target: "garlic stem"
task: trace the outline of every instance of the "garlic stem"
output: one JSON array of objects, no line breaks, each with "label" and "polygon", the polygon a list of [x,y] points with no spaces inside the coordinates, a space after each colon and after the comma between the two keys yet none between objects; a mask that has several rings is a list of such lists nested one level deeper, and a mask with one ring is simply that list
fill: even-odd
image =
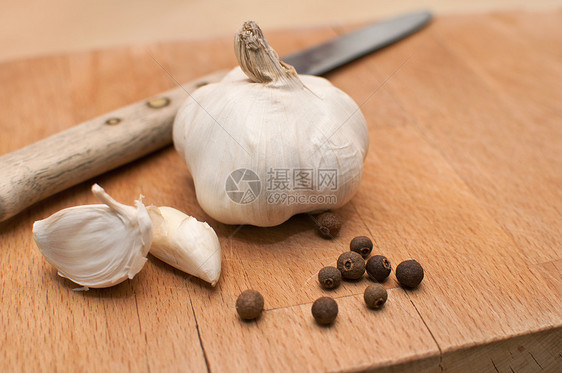
[{"label": "garlic stem", "polygon": [[305,86],[298,77],[296,71],[293,66],[287,64],[280,60],[278,54],[271,48],[259,26],[253,21],[244,22],[242,29],[238,31],[235,37],[234,44],[235,53],[239,64],[244,73],[255,83],[264,83],[295,88],[301,88]]},{"label": "garlic stem", "polygon": [[[120,216],[127,216],[130,210],[130,206],[124,205],[118,202],[109,195],[105,191],[102,187],[97,184],[91,186],[91,190],[95,197],[101,202],[106,205],[112,210]],[[139,201],[135,201],[135,205],[138,206]],[[129,221],[122,219],[123,222],[129,222]]]}]

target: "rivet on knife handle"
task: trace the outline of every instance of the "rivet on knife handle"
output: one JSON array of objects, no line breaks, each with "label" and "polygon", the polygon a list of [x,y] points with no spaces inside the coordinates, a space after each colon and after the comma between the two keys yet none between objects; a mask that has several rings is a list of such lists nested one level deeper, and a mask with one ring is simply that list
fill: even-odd
[{"label": "rivet on knife handle", "polygon": [[163,93],[151,99],[142,101],[88,121],[18,150],[0,157],[0,221],[8,219],[34,203],[67,188],[136,159],[167,145],[172,142],[172,125],[176,112],[191,92],[205,83],[218,81],[224,76],[225,72],[218,72]]}]

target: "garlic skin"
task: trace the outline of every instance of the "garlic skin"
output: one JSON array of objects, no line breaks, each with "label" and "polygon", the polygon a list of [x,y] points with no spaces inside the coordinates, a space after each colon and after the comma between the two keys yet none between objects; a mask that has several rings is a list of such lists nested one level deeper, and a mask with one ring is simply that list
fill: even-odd
[{"label": "garlic skin", "polygon": [[33,237],[39,249],[47,261],[57,269],[59,275],[87,288],[101,288],[113,286],[133,277],[143,268],[153,237],[152,223],[147,210],[140,200],[135,201],[136,208],[119,203],[109,196],[99,185],[95,184],[92,188],[92,192],[98,200],[104,204],[78,206],[64,209],[43,220],[36,221],[33,226]]},{"label": "garlic skin", "polygon": [[[358,106],[350,97],[323,78],[296,74],[294,68],[280,61],[277,54],[268,44],[258,26],[253,22],[246,22],[235,38],[235,50],[240,66],[234,69],[220,82],[200,87],[181,107],[174,122],[173,137],[175,148],[185,161],[194,181],[198,201],[203,210],[216,220],[228,224],[248,224],[265,227],[279,225],[295,214],[339,208],[347,203],[357,191],[362,177],[364,160],[368,151],[369,139],[365,120]],[[336,170],[337,188],[291,191],[302,197],[298,203],[272,203],[271,197],[280,190],[271,190],[267,185],[271,170],[287,170],[291,173],[300,169],[313,170],[316,174],[320,170]],[[234,202],[226,191],[227,178],[238,169],[246,169],[255,172],[261,184],[258,196],[249,203]]]},{"label": "garlic skin", "polygon": [[198,221],[194,218],[185,214],[180,211],[170,207],[163,207],[149,206],[148,210],[153,222],[154,232],[150,253],[170,265],[182,271],[204,280],[215,286],[220,276],[221,268],[221,249],[218,237],[215,232],[207,223]]}]

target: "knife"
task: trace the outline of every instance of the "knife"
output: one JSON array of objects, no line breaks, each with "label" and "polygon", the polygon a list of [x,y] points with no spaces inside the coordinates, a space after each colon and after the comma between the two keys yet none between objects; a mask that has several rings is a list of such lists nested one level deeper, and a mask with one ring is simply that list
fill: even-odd
[{"label": "knife", "polygon": [[[0,222],[10,218],[36,202],[72,186],[148,154],[171,143],[173,122],[176,112],[188,96],[199,87],[209,83],[219,81],[226,72],[215,72],[184,85],[85,122],[59,133],[0,157]],[[425,11],[408,14],[372,24],[323,44],[294,54],[282,59],[295,67],[300,74],[321,75],[369,53],[385,47],[423,28],[431,19],[431,14]]]}]

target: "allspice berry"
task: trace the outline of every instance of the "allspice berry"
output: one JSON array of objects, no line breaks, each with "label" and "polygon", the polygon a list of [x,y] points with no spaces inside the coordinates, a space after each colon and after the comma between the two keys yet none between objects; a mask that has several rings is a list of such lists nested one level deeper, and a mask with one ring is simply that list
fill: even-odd
[{"label": "allspice berry", "polygon": [[380,255],[375,255],[367,260],[366,266],[366,270],[369,276],[375,280],[379,282],[383,282],[389,275],[392,269],[390,261],[384,256]]},{"label": "allspice berry", "polygon": [[361,255],[353,251],[349,251],[344,253],[340,255],[337,261],[337,268],[341,273],[343,278],[347,279],[356,280],[361,278],[365,272],[365,261]]},{"label": "allspice berry", "polygon": [[332,238],[338,235],[341,228],[342,224],[341,218],[337,215],[331,212],[326,212],[321,214],[316,217],[319,233],[325,238]]},{"label": "allspice berry", "polygon": [[322,325],[328,325],[334,322],[337,316],[338,312],[338,306],[336,302],[333,298],[327,297],[321,297],[316,300],[313,304],[311,310],[313,316],[318,323]]},{"label": "allspice berry", "polygon": [[364,295],[364,300],[367,306],[372,309],[378,309],[382,307],[385,303],[388,297],[388,294],[385,288],[380,284],[373,284],[368,286],[365,290]]},{"label": "allspice berry", "polygon": [[260,293],[254,290],[246,290],[240,294],[236,302],[236,309],[241,319],[247,320],[251,320],[259,317],[263,310],[264,304],[264,299]]},{"label": "allspice berry", "polygon": [[373,244],[370,238],[365,236],[358,236],[354,238],[353,238],[350,243],[350,250],[359,253],[363,258],[367,258],[370,254],[373,248]]},{"label": "allspice berry", "polygon": [[321,269],[318,274],[318,280],[322,287],[326,289],[332,289],[336,288],[340,285],[342,278],[342,274],[337,268],[330,266]]},{"label": "allspice berry", "polygon": [[424,272],[422,266],[415,260],[406,260],[399,264],[396,269],[396,277],[399,283],[403,286],[411,288],[415,288],[420,284],[424,277]]}]

